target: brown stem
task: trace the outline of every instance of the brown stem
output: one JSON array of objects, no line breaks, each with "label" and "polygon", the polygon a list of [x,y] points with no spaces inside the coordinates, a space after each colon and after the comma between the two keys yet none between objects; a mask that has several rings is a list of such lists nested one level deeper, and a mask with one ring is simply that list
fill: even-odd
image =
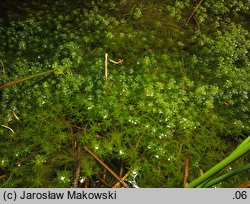
[{"label": "brown stem", "polygon": [[196,11],[199,7],[203,1],[204,0],[200,0],[200,1],[194,9],[192,13],[188,19],[187,20],[185,24],[186,26],[188,23],[191,19]]},{"label": "brown stem", "polygon": [[0,61],[3,68],[3,74],[5,77],[5,68],[3,63],[1,59]]},{"label": "brown stem", "polygon": [[54,72],[54,70],[49,70],[44,72],[43,72],[28,76],[29,77],[25,77],[21,79],[16,79],[18,80],[11,81],[7,83],[2,85],[1,87],[0,85],[0,90],[6,88],[7,88],[11,86],[15,85],[24,81],[32,79],[37,77],[40,76],[48,74]]},{"label": "brown stem", "polygon": [[[130,171],[126,173],[122,178],[123,181],[130,175],[131,171]],[[118,182],[111,188],[118,188],[120,186],[120,182]]]},{"label": "brown stem", "polygon": [[76,152],[77,154],[77,162],[75,176],[72,186],[73,188],[77,188],[78,186],[78,182],[80,178],[80,166],[81,150],[79,144],[77,144]]},{"label": "brown stem", "polygon": [[108,55],[106,52],[105,57],[105,80],[107,83],[108,77]]},{"label": "brown stem", "polygon": [[188,152],[187,151],[186,156],[184,168],[184,176],[183,187],[186,187],[188,176],[189,165],[190,157],[190,153]]},{"label": "brown stem", "polygon": [[122,161],[120,169],[119,177],[122,178],[123,172],[124,167],[123,169],[124,165]]},{"label": "brown stem", "polygon": [[108,170],[104,169],[104,174],[103,172],[102,180],[106,180],[106,175],[107,177],[106,171]]},{"label": "brown stem", "polygon": [[123,184],[124,187],[129,188],[127,184],[112,170],[97,156],[90,150],[85,146],[84,145],[84,149],[92,156],[106,169],[122,184]]},{"label": "brown stem", "polygon": [[[111,186],[113,185],[108,184],[105,180],[99,177],[100,181],[109,188],[113,187]],[[119,181],[118,183],[120,184]]]}]

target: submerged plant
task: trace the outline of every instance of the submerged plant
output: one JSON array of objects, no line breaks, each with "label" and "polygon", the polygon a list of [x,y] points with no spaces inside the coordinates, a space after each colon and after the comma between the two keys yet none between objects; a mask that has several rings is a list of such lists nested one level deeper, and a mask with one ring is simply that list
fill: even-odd
[{"label": "submerged plant", "polygon": [[[245,19],[247,15],[238,3],[231,1],[232,5],[225,1],[223,5],[204,1],[193,13],[195,6],[191,1],[169,1],[168,5],[159,1],[93,1],[62,1],[38,0],[19,4],[22,12],[11,6],[14,1],[6,3],[10,8],[0,20],[0,56],[1,60],[0,91],[0,186],[9,187],[109,187],[116,186],[117,181],[126,182],[117,178],[127,178],[131,186],[150,187],[182,187],[184,152],[189,151],[192,156],[189,179],[193,180],[198,177],[199,169],[206,170],[226,156],[225,152],[232,151],[238,141],[246,138],[250,131],[249,106],[250,79],[249,74],[249,33]],[[235,186],[242,178],[236,176],[225,181],[224,186]],[[248,158],[242,157],[232,164],[233,169],[249,162]],[[249,145],[245,145],[232,155],[234,159]],[[105,74],[105,53],[108,53],[109,64]],[[238,13],[230,16],[227,10],[239,9]],[[223,166],[216,166],[216,172]],[[238,169],[230,175],[243,170]],[[214,14],[208,16],[208,10]],[[114,178],[109,172],[118,176]],[[191,19],[185,24],[191,15]]]},{"label": "submerged plant", "polygon": [[8,88],[9,87],[25,81],[28,80],[30,80],[37,77],[49,74],[55,71],[53,70],[49,70],[41,73],[39,73],[29,76],[19,79],[12,81],[11,81],[0,86],[0,90],[6,88]]}]

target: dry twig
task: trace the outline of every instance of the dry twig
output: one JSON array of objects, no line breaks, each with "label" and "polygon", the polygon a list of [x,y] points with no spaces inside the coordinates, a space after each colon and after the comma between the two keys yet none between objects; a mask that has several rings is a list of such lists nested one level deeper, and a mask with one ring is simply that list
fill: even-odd
[{"label": "dry twig", "polygon": [[188,175],[189,165],[190,157],[190,153],[188,152],[187,151],[186,156],[184,168],[184,176],[183,187],[186,187],[187,183]]},{"label": "dry twig", "polygon": [[[113,185],[109,184],[103,179],[99,177],[100,181],[109,188],[113,187],[111,186]],[[120,184],[119,181],[118,183]]]},{"label": "dry twig", "polygon": [[123,59],[119,59],[118,61],[115,61],[109,58],[107,53],[105,53],[105,66],[104,64],[105,68],[104,66],[105,70],[105,81],[108,81],[108,61],[113,63],[114,64],[121,64],[123,61]]},{"label": "dry twig", "polygon": [[108,55],[106,52],[105,57],[105,81],[109,80],[108,79]]},{"label": "dry twig", "polygon": [[80,166],[81,150],[79,144],[77,144],[76,152],[77,154],[77,163],[75,176],[72,186],[73,188],[77,188],[78,186],[78,182],[80,178]]},{"label": "dry twig", "polygon": [[200,1],[194,9],[192,13],[188,19],[187,20],[185,24],[186,26],[188,23],[194,15],[194,14],[197,10],[203,1],[204,0],[200,0]]},{"label": "dry twig", "polygon": [[[123,181],[129,176],[131,172],[130,171],[126,173],[122,178]],[[120,186],[120,182],[118,182],[111,188],[118,188]]]},{"label": "dry twig", "polygon": [[0,61],[3,68],[3,74],[5,77],[5,69],[4,64],[1,59]]},{"label": "dry twig", "polygon": [[90,150],[85,146],[84,145],[84,149],[92,156],[106,169],[121,183],[124,187],[129,188],[127,184],[112,170],[97,156]]},{"label": "dry twig", "polygon": [[114,64],[121,64],[123,61],[123,59],[119,59],[118,61],[115,61],[109,58],[108,58],[110,62],[112,62]]},{"label": "dry twig", "polygon": [[8,126],[4,125],[1,124],[0,126],[1,126],[8,129],[13,133],[14,133],[14,130]]},{"label": "dry twig", "polygon": [[12,112],[13,116],[18,120],[20,120],[20,119],[13,110]]}]

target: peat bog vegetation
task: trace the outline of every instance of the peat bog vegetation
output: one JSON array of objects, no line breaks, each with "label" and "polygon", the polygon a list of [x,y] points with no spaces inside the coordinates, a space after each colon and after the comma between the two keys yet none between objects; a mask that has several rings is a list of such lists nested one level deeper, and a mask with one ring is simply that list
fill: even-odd
[{"label": "peat bog vegetation", "polygon": [[250,137],[250,58],[249,52],[250,4],[249,0],[234,1],[203,0],[84,0],[15,0],[1,1],[0,14],[0,187],[177,187],[228,187],[249,186],[250,174]]}]

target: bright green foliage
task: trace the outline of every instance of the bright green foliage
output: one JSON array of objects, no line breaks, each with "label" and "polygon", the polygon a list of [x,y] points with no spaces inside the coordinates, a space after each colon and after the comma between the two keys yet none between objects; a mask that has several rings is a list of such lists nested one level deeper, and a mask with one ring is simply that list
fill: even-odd
[{"label": "bright green foliage", "polygon": [[226,178],[231,177],[242,172],[247,170],[250,169],[250,163],[246,165],[242,166],[219,177],[214,179],[210,178],[229,165],[229,164],[238,159],[248,152],[250,151],[250,136],[240,144],[229,156],[217,164],[212,168],[195,180],[186,186],[189,187],[210,187],[226,179]]},{"label": "bright green foliage", "polygon": [[[190,21],[185,27],[185,20],[190,16],[195,5],[193,1],[133,1],[45,1],[20,4],[23,13],[11,12],[1,20],[0,59],[4,64],[4,68],[0,67],[1,85],[10,81],[38,73],[53,69],[55,73],[23,82],[2,90],[0,94],[0,124],[13,128],[14,134],[8,128],[0,127],[0,175],[7,174],[6,179],[0,180],[0,186],[9,187],[70,187],[74,179],[77,163],[75,143],[90,149],[118,174],[122,165],[125,172],[134,171],[137,177],[129,176],[128,181],[135,182],[141,187],[181,187],[183,179],[183,166],[186,152],[190,151],[191,159],[189,173],[190,181],[199,176],[199,169],[206,171],[232,151],[250,132],[249,93],[250,89],[249,32],[246,20],[247,14],[246,9],[247,1],[241,1],[237,3],[216,1],[207,1],[196,11],[197,22]],[[87,178],[91,187],[108,187],[103,184],[97,184],[104,173],[103,167],[82,148],[80,163],[81,169],[81,178]],[[106,52],[112,60],[123,59],[124,63],[116,65],[109,62],[108,71],[108,81],[104,82],[104,56]],[[226,187],[234,187],[248,178],[236,177],[222,184]],[[250,162],[247,156],[232,165],[237,165]],[[112,185],[117,181],[109,175],[109,184]],[[20,120],[15,119],[14,114],[18,116]]]}]

